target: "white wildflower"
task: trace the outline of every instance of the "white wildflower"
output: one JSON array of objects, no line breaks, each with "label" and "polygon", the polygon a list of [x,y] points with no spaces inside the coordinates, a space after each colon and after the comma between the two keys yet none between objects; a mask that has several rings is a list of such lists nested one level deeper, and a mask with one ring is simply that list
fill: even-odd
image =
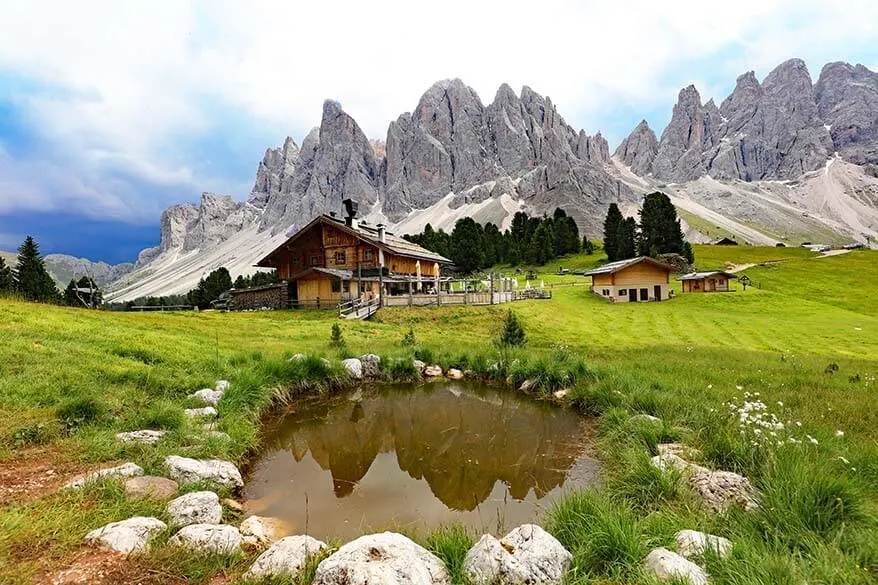
[{"label": "white wildflower", "polygon": [[841,430],[837,430],[835,433],[835,437],[842,437],[844,436],[844,432]]},{"label": "white wildflower", "polygon": [[848,465],[851,463],[846,458],[842,456],[838,456],[837,459],[844,463],[844,464]]}]

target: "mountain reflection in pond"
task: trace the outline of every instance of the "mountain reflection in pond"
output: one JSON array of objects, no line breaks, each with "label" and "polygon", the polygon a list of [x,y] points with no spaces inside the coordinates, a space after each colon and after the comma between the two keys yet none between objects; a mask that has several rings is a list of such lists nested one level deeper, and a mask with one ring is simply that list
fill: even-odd
[{"label": "mountain reflection in pond", "polygon": [[539,403],[502,390],[461,383],[439,383],[413,388],[362,389],[346,395],[301,400],[269,430],[262,453],[255,459],[245,490],[247,512],[283,519],[293,534],[306,532],[318,538],[347,537],[385,529],[424,530],[459,521],[474,529],[495,532],[537,519],[547,504],[567,487],[578,487],[595,481],[597,464],[591,456],[592,422],[567,410]]}]

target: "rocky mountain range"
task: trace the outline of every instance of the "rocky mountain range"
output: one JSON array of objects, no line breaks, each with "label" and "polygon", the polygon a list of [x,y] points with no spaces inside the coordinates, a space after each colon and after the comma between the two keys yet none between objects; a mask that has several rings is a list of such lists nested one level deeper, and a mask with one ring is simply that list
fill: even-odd
[{"label": "rocky mountain range", "polygon": [[[100,287],[116,281],[135,268],[135,263],[122,263],[113,265],[103,262],[96,262],[86,259],[63,254],[49,254],[44,257],[46,268],[58,287],[63,290],[73,278],[78,279],[84,276],[91,276]],[[0,251],[0,255],[8,265],[14,267],[17,261],[17,252]]]},{"label": "rocky mountain range", "polygon": [[831,234],[847,239],[878,235],[878,75],[859,64],[828,63],[814,85],[803,61],[794,58],[778,66],[761,83],[751,71],[740,76],[734,90],[718,107],[711,99],[705,104],[694,85],[681,90],[670,122],[659,137],[642,121],[611,155],[607,141],[599,133],[592,136],[567,124],[552,102],[526,86],[518,93],[504,83],[486,106],[473,89],[457,79],[437,82],[424,93],[414,110],[391,121],[384,141],[370,140],[336,101],[324,102],[321,123],[298,144],[289,137],[281,147],[267,150],[257,169],[255,183],[246,202],[205,192],[198,206],[188,203],[169,208],[161,217],[161,246],[141,252],[136,269],[113,285],[115,299],[186,291],[211,269],[224,265],[234,272],[249,273],[259,256],[318,214],[340,211],[343,198],[358,201],[364,221],[386,223],[401,233],[420,231],[427,222],[448,229],[462,215],[506,225],[517,210],[548,214],[559,205],[575,218],[582,232],[597,238],[608,204],[615,201],[627,213],[633,213],[648,189],[663,188],[690,217],[686,227],[693,240],[729,233],[754,244]]}]

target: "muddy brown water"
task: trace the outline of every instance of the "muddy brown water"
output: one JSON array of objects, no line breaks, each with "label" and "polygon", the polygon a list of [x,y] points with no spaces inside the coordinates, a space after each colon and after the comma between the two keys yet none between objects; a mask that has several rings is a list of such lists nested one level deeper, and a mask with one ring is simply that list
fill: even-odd
[{"label": "muddy brown water", "polygon": [[254,459],[245,486],[246,512],[281,519],[288,534],[307,533],[318,538],[349,539],[364,533],[386,530],[424,533],[442,525],[459,522],[475,532],[501,533],[522,523],[540,520],[556,498],[565,492],[597,481],[598,464],[593,452],[594,420],[500,389],[470,383],[444,382],[408,387],[361,388],[347,394],[302,399],[268,427],[262,451]]}]

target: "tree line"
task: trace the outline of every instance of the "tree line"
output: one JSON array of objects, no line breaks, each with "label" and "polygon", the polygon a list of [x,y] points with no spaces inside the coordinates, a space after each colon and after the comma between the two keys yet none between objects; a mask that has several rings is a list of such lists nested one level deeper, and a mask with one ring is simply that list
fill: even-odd
[{"label": "tree line", "polygon": [[125,303],[126,310],[136,306],[147,306],[152,307],[189,305],[204,309],[210,308],[212,302],[232,288],[240,290],[280,282],[277,271],[257,272],[251,275],[240,275],[233,281],[227,268],[221,267],[216,269],[200,280],[197,286],[185,294],[154,297],[142,297]]},{"label": "tree line", "polygon": [[58,290],[53,279],[46,269],[38,244],[32,236],[27,236],[23,243],[19,246],[15,267],[8,266],[4,259],[0,256],[0,293],[11,294],[16,294],[30,301],[60,304],[64,302],[64,298]]},{"label": "tree line", "polygon": [[518,212],[514,215],[510,228],[501,232],[498,226],[490,222],[482,226],[469,217],[459,219],[450,234],[441,229],[436,230],[428,223],[420,234],[404,234],[405,239],[450,259],[461,273],[468,274],[502,263],[512,265],[526,264],[543,265],[559,256],[578,253],[585,247],[589,254],[593,248],[590,242],[580,240],[579,230],[573,218],[560,208],[556,208],[552,216],[533,217],[524,212]]},{"label": "tree line", "polygon": [[639,223],[632,217],[625,218],[615,203],[610,204],[604,223],[604,249],[610,262],[629,259],[639,256],[656,257],[663,254],[678,254],[686,259],[689,264],[694,263],[694,255],[691,245],[683,239],[683,235],[676,209],[666,194],[659,192],[654,192],[646,195],[643,205],[639,213],[641,219]]}]

